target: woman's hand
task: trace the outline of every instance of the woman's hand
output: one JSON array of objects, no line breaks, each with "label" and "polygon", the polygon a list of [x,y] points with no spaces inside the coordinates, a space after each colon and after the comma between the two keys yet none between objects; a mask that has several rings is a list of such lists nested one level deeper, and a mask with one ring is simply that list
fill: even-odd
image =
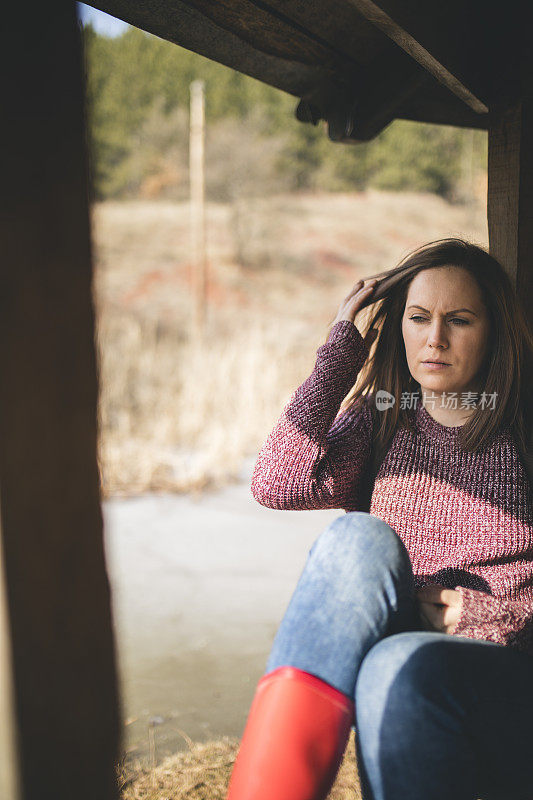
[{"label": "woman's hand", "polygon": [[[340,304],[337,314],[330,327],[332,328],[336,323],[342,320],[346,320],[354,323],[355,316],[364,305],[368,303],[369,298],[378,283],[378,279],[374,278],[367,281],[360,280],[355,284],[353,288]],[[364,338],[364,340],[369,350],[378,333],[378,329],[371,329]]]},{"label": "woman's hand", "polygon": [[416,594],[423,626],[427,630],[434,630],[448,634],[459,618],[462,606],[462,597],[460,592],[448,589],[438,584],[432,583],[424,586],[417,590]]}]

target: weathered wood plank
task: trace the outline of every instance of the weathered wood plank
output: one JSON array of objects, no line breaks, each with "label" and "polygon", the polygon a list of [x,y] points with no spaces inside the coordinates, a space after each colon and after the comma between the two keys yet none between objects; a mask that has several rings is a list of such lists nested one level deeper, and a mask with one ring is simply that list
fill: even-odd
[{"label": "weathered wood plank", "polygon": [[430,75],[414,61],[400,51],[391,53],[389,58],[380,58],[377,63],[367,68],[367,80],[361,84],[357,99],[356,120],[352,137],[358,140],[368,140],[374,137],[400,114],[403,107],[430,79]]},{"label": "weathered wood plank", "polygon": [[[488,108],[476,61],[476,35],[479,25],[470,16],[471,5],[462,4],[454,9],[453,2],[441,3],[414,2],[406,3],[402,0],[349,0],[368,20],[389,37],[439,81],[477,113],[486,113]],[[468,39],[468,46],[464,46],[462,39]]]},{"label": "weathered wood plank", "polygon": [[488,201],[487,210],[490,251],[505,267],[512,279],[516,283],[518,264],[520,188],[520,171],[522,136],[522,108],[520,103],[511,107],[493,111],[489,118],[488,185]]},{"label": "weathered wood plank", "polygon": [[484,114],[476,113],[431,76],[429,76],[429,81],[419,87],[416,92],[402,103],[396,116],[399,118],[425,122],[486,130],[488,126],[488,113]]},{"label": "weathered wood plank", "polygon": [[[390,39],[369,22],[346,0],[327,0],[327,7],[319,2],[309,2],[309,0],[268,0],[268,7],[272,10],[284,15],[300,25],[306,30],[326,41],[339,52],[357,60],[361,65],[366,66],[377,59],[385,51],[389,49]],[[252,0],[251,3],[264,6],[265,2]]]},{"label": "weathered wood plank", "polygon": [[297,109],[297,116],[301,121],[314,122],[321,119],[328,121],[328,131],[330,139],[337,142],[346,142],[365,141],[371,139],[393,120],[406,100],[411,97],[430,76],[418,65],[401,52],[395,51],[386,60],[383,56],[378,64],[367,68],[356,84],[336,84],[330,81],[318,87],[314,91],[303,98]]},{"label": "weathered wood plank", "polygon": [[135,26],[266,83],[298,97],[312,91],[313,87],[331,77],[332,71],[318,63],[310,64],[291,59],[289,52],[284,58],[268,52],[267,45],[259,49],[240,37],[234,32],[221,27],[199,10],[179,0],[154,3],[150,2],[133,4],[127,0],[96,0],[92,5]]},{"label": "weathered wood plank", "polygon": [[533,216],[533,101],[526,98],[509,106],[503,104],[493,109],[490,116],[488,161],[488,217],[490,250],[502,263],[512,278],[529,314],[533,314],[533,272],[531,268],[531,255],[533,251],[533,227],[531,223]]},{"label": "weathered wood plank", "polygon": [[299,63],[311,65],[319,65],[336,72],[348,72],[359,67],[354,50],[349,56],[334,48],[321,34],[311,32],[282,12],[271,8],[266,3],[258,3],[248,0],[182,0],[190,7],[196,9],[224,30],[236,34],[241,40],[250,44],[258,51]]},{"label": "weathered wood plank", "polygon": [[111,620],[110,593],[104,555],[96,448],[97,389],[92,298],[92,279],[80,44],[74,2],[27,4],[10,2],[3,12],[3,40],[0,49],[3,111],[1,189],[3,213],[0,217],[3,256],[0,266],[0,488],[2,542],[14,677],[14,705],[17,724],[22,796],[25,800],[110,800],[117,795],[115,773],[119,732],[114,644]]}]

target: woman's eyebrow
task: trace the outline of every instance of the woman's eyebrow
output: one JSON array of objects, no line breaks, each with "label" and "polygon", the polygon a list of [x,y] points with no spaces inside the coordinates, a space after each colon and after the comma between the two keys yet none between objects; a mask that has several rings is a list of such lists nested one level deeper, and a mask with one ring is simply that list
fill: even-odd
[{"label": "woman's eyebrow", "polygon": [[[469,309],[465,308],[460,308],[462,309],[458,309],[451,311],[447,312],[447,314],[459,313],[460,312],[465,312],[473,314],[475,316],[477,316],[477,314]],[[417,308],[427,313],[431,313],[428,310],[420,306],[416,305],[411,305],[407,308]]]}]

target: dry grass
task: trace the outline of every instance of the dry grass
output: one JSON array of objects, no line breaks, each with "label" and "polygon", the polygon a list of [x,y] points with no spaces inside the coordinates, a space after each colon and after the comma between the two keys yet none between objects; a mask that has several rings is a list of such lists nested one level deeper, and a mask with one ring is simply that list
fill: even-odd
[{"label": "dry grass", "polygon": [[309,363],[309,352],[297,354],[293,345],[299,334],[279,340],[274,331],[264,330],[255,322],[244,325],[246,336],[234,330],[224,335],[210,333],[204,348],[185,338],[180,340],[177,329],[170,326],[161,334],[153,320],[115,315],[101,320],[102,353],[101,438],[100,450],[106,494],[123,494],[154,490],[190,491],[221,485],[238,474],[244,456],[253,453],[279,409],[280,398],[290,394],[295,373],[303,378]]},{"label": "dry grass", "polygon": [[256,453],[290,395],[312,370],[316,348],[322,343],[340,302],[358,278],[391,266],[410,249],[430,239],[458,233],[486,243],[486,221],[483,206],[453,206],[434,196],[372,192],[350,195],[283,196],[231,205],[209,204],[207,216],[209,272],[208,321],[205,347],[200,348],[191,340],[191,266],[189,262],[189,204],[141,201],[99,204],[93,210],[96,269],[95,289],[101,376],[100,417],[100,459],[104,494],[135,494],[147,491],[198,491],[230,481],[239,473],[243,458]]},{"label": "dry grass", "polygon": [[[238,740],[225,738],[218,741],[191,745],[189,751],[179,753],[167,759],[160,765],[153,769],[139,769],[136,774],[127,778],[123,774],[120,779],[122,800],[224,800],[232,769],[238,748]],[[353,729],[346,752],[334,786],[329,795],[329,800],[360,800],[359,784],[355,759],[355,743]]]}]

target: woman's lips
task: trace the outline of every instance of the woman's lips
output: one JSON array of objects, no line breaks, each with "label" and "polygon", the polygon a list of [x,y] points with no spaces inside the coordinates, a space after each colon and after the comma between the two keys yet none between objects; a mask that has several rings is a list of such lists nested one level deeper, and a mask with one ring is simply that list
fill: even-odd
[{"label": "woman's lips", "polygon": [[439,370],[451,365],[447,364],[441,363],[426,362],[422,362],[425,367],[431,370]]}]

